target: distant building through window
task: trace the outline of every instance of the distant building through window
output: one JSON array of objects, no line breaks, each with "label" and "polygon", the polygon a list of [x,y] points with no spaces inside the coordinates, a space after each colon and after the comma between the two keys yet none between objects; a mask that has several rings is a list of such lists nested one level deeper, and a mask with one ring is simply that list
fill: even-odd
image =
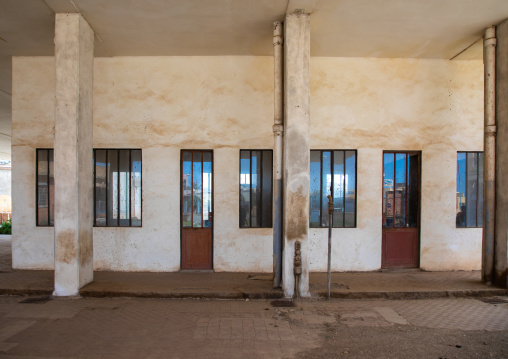
[{"label": "distant building through window", "polygon": [[240,167],[239,226],[242,228],[251,228],[253,227],[272,228],[272,192],[273,170],[273,154],[272,150],[240,150]]},{"label": "distant building through window", "polygon": [[310,150],[310,227],[329,227],[328,195],[332,195],[334,208],[333,217],[333,227],[356,227],[356,162],[357,154],[356,150]]},{"label": "distant building through window", "polygon": [[483,152],[457,152],[457,158],[456,203],[456,228],[475,227],[483,227]]}]

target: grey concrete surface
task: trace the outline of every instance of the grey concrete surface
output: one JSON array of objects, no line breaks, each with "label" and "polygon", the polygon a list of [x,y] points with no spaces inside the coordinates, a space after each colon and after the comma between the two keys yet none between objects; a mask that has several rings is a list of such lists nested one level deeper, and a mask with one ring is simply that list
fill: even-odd
[{"label": "grey concrete surface", "polygon": [[508,184],[508,103],[506,99],[508,95],[508,19],[497,26],[496,73],[496,124],[497,128],[496,151],[496,207],[495,230],[494,263],[494,280],[496,284],[506,286],[508,281],[507,270],[507,263],[508,223],[508,193],[505,189]]},{"label": "grey concrete surface", "polygon": [[55,120],[54,165],[55,189],[54,197],[55,235],[55,295],[66,296],[78,294],[79,288],[93,280],[93,179],[90,175],[93,171],[93,102],[94,32],[80,14],[55,14]]},{"label": "grey concrete surface", "polygon": [[[309,253],[307,249],[310,193],[310,137],[309,133],[310,119],[310,14],[296,13],[286,15],[284,26],[284,135],[283,155],[284,159],[283,190],[284,225],[283,261],[282,265],[284,293],[291,297],[295,291],[301,296],[309,296]],[[299,287],[295,289],[295,275],[293,270],[295,258],[295,241],[301,242],[301,273],[299,277]]]}]

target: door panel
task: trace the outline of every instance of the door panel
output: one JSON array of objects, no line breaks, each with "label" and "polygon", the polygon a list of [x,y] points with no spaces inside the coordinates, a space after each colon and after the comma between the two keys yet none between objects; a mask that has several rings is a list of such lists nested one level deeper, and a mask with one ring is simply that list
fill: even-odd
[{"label": "door panel", "polygon": [[213,160],[212,151],[201,151],[203,150],[189,151],[182,151],[181,161],[181,269],[211,269],[213,265],[212,261],[213,255],[213,218],[212,214],[213,202],[213,185],[212,181],[213,173]]},{"label": "door panel", "polygon": [[419,193],[420,179],[420,154],[416,152],[385,152],[383,160],[383,224],[382,247],[382,268],[415,268],[419,266],[419,203],[420,197]]},{"label": "door panel", "polygon": [[182,269],[211,269],[212,265],[211,261],[212,255],[212,249],[211,242],[212,232],[211,228],[184,228],[182,231]]},{"label": "door panel", "polygon": [[382,268],[413,268],[418,267],[418,231],[415,231],[413,227],[408,229],[402,228],[398,229],[383,229],[383,259]]}]

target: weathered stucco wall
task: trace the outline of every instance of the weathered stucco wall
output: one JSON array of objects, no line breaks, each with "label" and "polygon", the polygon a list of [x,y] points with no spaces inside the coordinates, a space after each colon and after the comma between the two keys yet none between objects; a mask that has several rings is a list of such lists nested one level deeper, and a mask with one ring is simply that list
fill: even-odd
[{"label": "weathered stucco wall", "polygon": [[[95,58],[94,83],[94,148],[141,148],[143,152],[143,228],[94,228],[94,269],[137,271],[172,271],[180,268],[179,178],[181,149],[214,149],[215,188],[214,269],[218,271],[272,271],[272,229],[238,229],[239,149],[270,149],[273,145],[273,63],[270,57],[134,57],[130,58]],[[481,229],[455,229],[456,151],[481,151],[483,147],[483,67],[481,61],[326,58],[311,58],[310,76],[311,88],[310,143],[312,149],[358,149],[357,228],[333,230],[333,270],[377,270],[381,264],[382,150],[422,150],[421,267],[428,270],[479,269],[481,254]],[[54,124],[54,58],[21,58],[13,60],[13,209],[14,213],[13,258],[15,268],[53,268],[53,228],[35,227],[35,148],[53,148]],[[326,270],[327,229],[309,229],[310,271]]]},{"label": "weathered stucco wall", "polygon": [[20,269],[49,269],[54,267],[54,227],[36,227],[35,210],[35,148],[52,148],[54,141],[54,110],[55,80],[54,57],[14,57],[13,61],[12,132],[12,170],[13,226],[12,239],[13,267]]},{"label": "weathered stucco wall", "polygon": [[[357,229],[333,229],[333,270],[375,270],[381,267],[382,219],[382,150],[422,150],[421,183],[421,268],[429,270],[462,270],[479,269],[481,264],[481,228],[455,229],[456,170],[457,151],[483,151],[483,65],[481,61],[459,61],[403,59],[311,58],[311,149],[358,149],[357,202],[358,208]],[[311,229],[309,236],[311,240],[311,270],[326,270],[327,242],[327,229]]]},{"label": "weathered stucco wall", "polygon": [[[94,148],[141,148],[143,159],[143,228],[94,228],[94,269],[136,271],[170,271],[180,269],[180,149],[214,149],[215,196],[214,221],[214,270],[219,271],[272,271],[272,229],[242,229],[238,227],[239,149],[271,149],[273,145],[273,60],[269,57],[126,57],[122,58],[96,58],[94,66]],[[24,182],[16,193],[20,210],[17,228],[24,227],[22,231],[16,231],[14,248],[24,248],[15,267],[38,268],[51,268],[53,264],[53,228],[35,227],[34,189],[35,147],[53,147],[53,81],[54,63],[52,58],[15,58],[15,94],[18,110],[13,112],[13,132],[16,127],[18,143],[13,140],[13,157],[17,156],[19,165],[16,177]],[[37,117],[45,119],[44,125],[37,125]],[[40,103],[42,91],[45,101]]]}]

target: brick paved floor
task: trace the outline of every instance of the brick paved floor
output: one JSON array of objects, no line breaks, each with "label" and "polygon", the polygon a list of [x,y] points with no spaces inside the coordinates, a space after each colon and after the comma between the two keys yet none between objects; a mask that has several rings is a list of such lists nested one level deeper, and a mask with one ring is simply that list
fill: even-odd
[{"label": "brick paved floor", "polygon": [[[484,343],[485,337],[508,342],[508,297],[500,297],[500,304],[487,304],[475,299],[391,300],[355,300],[305,301],[297,302],[294,308],[273,307],[268,300],[199,300],[124,298],[91,298],[57,299],[35,303],[21,303],[28,297],[0,296],[0,358],[244,358],[298,358],[331,357],[338,358],[377,357],[364,353],[357,336],[368,332],[368,339],[393,333],[392,344],[384,339],[384,345],[392,345],[389,351],[390,357],[399,358],[396,339],[409,331],[412,336],[410,345],[418,346],[418,335],[434,335],[429,330],[448,330],[446,339],[433,339],[440,351],[451,351],[450,341],[458,342],[468,335],[466,344],[473,346],[475,336],[481,336],[481,356],[468,356],[464,350],[461,357],[484,357],[491,349]],[[320,356],[334,330],[342,330],[340,337],[341,353],[334,351],[334,355]],[[497,349],[494,353],[508,356],[508,346],[501,343],[492,343]],[[409,357],[422,358],[433,357],[420,344],[419,353]],[[378,357],[385,357],[380,351]]]}]

